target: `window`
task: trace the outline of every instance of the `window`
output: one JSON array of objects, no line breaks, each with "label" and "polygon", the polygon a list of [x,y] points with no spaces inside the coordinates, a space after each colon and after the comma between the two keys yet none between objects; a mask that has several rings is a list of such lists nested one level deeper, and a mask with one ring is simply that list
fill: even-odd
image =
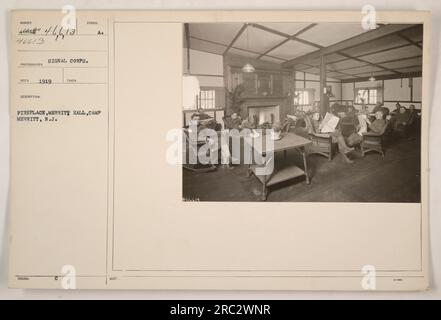
[{"label": "window", "polygon": [[294,91],[294,104],[297,105],[311,105],[314,99],[314,90],[312,89],[299,89]]},{"label": "window", "polygon": [[199,102],[199,108],[202,109],[214,109],[216,108],[215,99],[215,90],[202,90],[200,91]]},{"label": "window", "polygon": [[368,104],[372,105],[377,103],[379,90],[378,88],[359,88],[361,89],[357,89],[355,97],[355,103],[358,104]]},{"label": "window", "polygon": [[187,98],[187,102],[185,104],[185,95],[184,98],[184,110],[189,111],[205,110],[224,109],[225,105],[225,89],[222,87],[201,87],[197,94],[195,94],[193,98],[190,94]]},{"label": "window", "polygon": [[372,89],[370,90],[369,91],[369,104],[376,104],[377,102],[377,91],[376,89]]}]

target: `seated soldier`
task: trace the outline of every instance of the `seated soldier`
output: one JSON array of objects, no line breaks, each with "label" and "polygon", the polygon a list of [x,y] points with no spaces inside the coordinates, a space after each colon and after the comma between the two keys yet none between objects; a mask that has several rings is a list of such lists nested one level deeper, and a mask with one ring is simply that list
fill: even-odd
[{"label": "seated soldier", "polygon": [[358,113],[356,109],[352,106],[347,106],[347,110],[344,114],[340,114],[341,120],[339,124],[340,130],[345,138],[347,138],[352,134],[356,132],[357,132],[359,126]]},{"label": "seated soldier", "polygon": [[330,109],[331,113],[332,113],[340,117],[344,117],[346,114],[348,110],[347,107],[338,103],[334,103],[331,107]]},{"label": "seated soldier", "polygon": [[238,129],[240,128],[242,123],[242,119],[240,117],[237,113],[234,113],[229,116],[227,116],[223,117],[225,129]]},{"label": "seated soldier", "polygon": [[395,118],[394,127],[394,129],[401,131],[405,131],[409,126],[410,122],[410,115],[408,111],[404,106],[400,106],[399,112],[397,114]]},{"label": "seated soldier", "polygon": [[381,102],[377,102],[373,110],[373,113],[376,113],[378,111],[382,111],[383,104]]},{"label": "seated soldier", "polygon": [[347,106],[347,109],[346,116],[354,118],[357,118],[358,110],[356,110],[354,106],[350,105],[351,106]]},{"label": "seated soldier", "polygon": [[[348,163],[352,163],[354,162],[346,155],[355,149],[348,146],[338,124],[334,131],[329,133],[332,138],[332,142],[338,144],[338,148],[339,152],[343,157],[344,160]],[[304,119],[308,133],[321,133],[320,129],[321,125],[318,129],[316,124],[314,127],[314,122],[309,115],[305,115]],[[346,117],[345,107],[335,104],[332,106],[332,110],[340,119],[339,124],[342,118]]]},{"label": "seated soldier", "polygon": [[367,118],[364,119],[366,120],[368,127],[368,131],[375,132],[373,133],[381,134],[383,131],[387,123],[387,121],[385,119],[383,111],[380,110],[375,113],[375,120],[373,121],[371,121]]},{"label": "seated soldier", "polygon": [[391,113],[396,115],[397,114],[399,113],[401,107],[402,107],[398,101],[395,106],[395,108]]},{"label": "seated soldier", "polygon": [[409,113],[409,125],[414,125],[418,119],[418,113],[416,109],[415,110],[415,105],[411,104],[408,111]]},{"label": "seated soldier", "polygon": [[373,111],[374,115],[377,111],[382,111],[384,116],[388,116],[390,112],[391,111],[387,108],[385,107],[384,106],[381,102],[377,102],[375,107],[374,107]]},{"label": "seated soldier", "polygon": [[348,106],[344,116],[343,118],[344,118],[346,122],[351,122],[355,124],[356,126],[358,123],[358,111],[353,107],[355,106]]}]

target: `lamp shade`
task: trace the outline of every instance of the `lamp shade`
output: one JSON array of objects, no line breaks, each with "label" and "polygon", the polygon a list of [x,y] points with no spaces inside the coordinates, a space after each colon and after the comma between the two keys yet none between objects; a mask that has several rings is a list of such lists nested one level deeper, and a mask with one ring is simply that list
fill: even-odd
[{"label": "lamp shade", "polygon": [[186,109],[192,109],[190,110],[196,109],[197,105],[196,101],[200,91],[200,87],[198,78],[195,76],[188,75],[184,75],[183,78],[183,108]]},{"label": "lamp shade", "polygon": [[249,73],[255,72],[255,70],[254,66],[249,63],[245,64],[242,68],[242,72]]}]

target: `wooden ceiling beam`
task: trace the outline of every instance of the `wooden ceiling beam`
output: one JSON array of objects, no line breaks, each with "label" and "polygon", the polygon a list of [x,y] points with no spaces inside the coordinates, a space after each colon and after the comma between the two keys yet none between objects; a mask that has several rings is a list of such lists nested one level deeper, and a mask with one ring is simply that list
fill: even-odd
[{"label": "wooden ceiling beam", "polygon": [[312,23],[307,26],[303,28],[293,35],[291,36],[293,37],[297,37],[305,32],[309,30],[317,25],[317,23]]},{"label": "wooden ceiling beam", "polygon": [[290,35],[280,31],[267,27],[266,26],[254,23],[251,24],[251,25],[256,28],[261,30],[266,31],[270,33],[275,34],[282,37],[286,38],[290,38]]},{"label": "wooden ceiling beam", "polygon": [[[414,68],[421,67],[421,65],[413,65],[411,66],[396,68],[397,70],[410,68]],[[358,72],[360,73],[356,73],[352,74],[355,76],[359,76],[364,74],[368,74],[372,72]],[[378,72],[382,72],[380,71],[373,71],[373,73]],[[333,72],[335,71],[331,71],[329,72]],[[398,72],[401,73],[403,72]]]},{"label": "wooden ceiling beam", "polygon": [[284,37],[288,39],[297,41],[310,46],[320,49],[324,48],[324,47],[312,42],[302,39],[298,38],[297,36],[313,27],[315,24],[307,26],[307,27],[301,30],[297,33],[294,35],[290,35],[268,27],[258,24],[252,24],[253,27],[260,29],[279,36]]},{"label": "wooden ceiling beam", "polygon": [[297,64],[302,63],[306,61],[311,59],[320,57],[322,54],[327,55],[340,52],[359,45],[400,32],[410,28],[415,27],[407,24],[388,24],[390,25],[385,25],[378,28],[359,35],[346,40],[344,40],[335,44],[318,50],[300,57],[295,58],[288,61],[282,64],[282,67],[289,68]]},{"label": "wooden ceiling beam", "polygon": [[[190,38],[205,42],[221,46],[226,47],[226,45],[221,43],[196,37],[192,36]],[[246,49],[238,48],[233,46],[229,49],[233,49],[243,51],[245,52],[254,54],[259,55],[260,53],[258,52]],[[266,56],[278,60],[287,61],[287,59],[285,59],[269,55]]]},{"label": "wooden ceiling beam", "polygon": [[[398,76],[394,74],[395,75],[386,75],[380,76],[382,75],[374,76],[377,80],[388,80],[393,79],[410,78],[419,77],[423,76],[421,71],[417,72],[405,73],[402,73]],[[355,80],[356,79],[341,79],[342,83],[356,82],[369,81],[369,77],[360,77]]]},{"label": "wooden ceiling beam", "polygon": [[408,60],[419,58],[423,57],[421,56],[423,55],[418,55],[414,56],[402,58],[399,58],[387,60],[379,62],[377,62],[375,63],[381,64],[394,62],[398,62]]},{"label": "wooden ceiling beam", "polygon": [[[292,36],[288,36],[286,33],[287,38],[274,46],[263,53],[256,58],[259,59],[284,44],[290,40],[294,38],[295,40],[297,39],[296,37],[301,34],[307,31],[317,25],[317,23],[312,23],[307,26],[303,28],[293,35]],[[266,28],[268,32],[270,32],[274,33],[272,29]],[[256,26],[263,27],[263,26],[256,24]]]},{"label": "wooden ceiling beam", "polygon": [[409,42],[411,44],[417,47],[421,50],[422,50],[422,45],[412,40],[406,36],[401,33],[398,33],[397,35],[404,40]]},{"label": "wooden ceiling beam", "polygon": [[[405,47],[409,47],[413,45],[407,43],[403,45],[396,46],[389,48],[382,49],[370,52],[352,56],[352,57],[357,58],[362,58],[362,57],[371,55],[384,52]],[[330,63],[336,63],[351,60],[351,58],[342,57],[344,58],[342,59],[336,60]],[[376,62],[379,63],[384,63],[382,62]]]},{"label": "wooden ceiling beam", "polygon": [[[419,58],[423,57],[421,56],[423,55],[418,55],[409,57],[403,58],[401,58],[386,60],[380,62],[376,62],[376,64],[382,64],[394,62],[398,62],[408,60]],[[349,67],[336,69],[327,69],[331,72],[343,71],[355,69],[367,66],[369,65],[366,62],[364,65],[358,66]],[[345,58],[345,59],[330,63],[337,63],[343,61],[354,60],[351,58]],[[358,58],[360,56],[354,56],[354,58]],[[400,68],[396,68],[394,69],[398,69]]]},{"label": "wooden ceiling beam", "polygon": [[422,65],[413,65],[409,66],[402,67],[398,68],[395,68],[398,70],[412,68],[416,68],[418,67],[422,69]]},{"label": "wooden ceiling beam", "polygon": [[227,47],[223,54],[225,56],[227,53],[237,40],[242,34],[246,29],[248,26],[248,24],[246,23],[242,25],[242,26],[237,33],[230,43]]},{"label": "wooden ceiling beam", "polygon": [[[344,76],[350,76],[355,78],[359,78],[357,76],[349,74],[344,72],[338,71],[333,71],[331,72],[335,72],[339,73]],[[302,63],[305,65],[310,67],[311,68],[317,68],[316,66],[310,65],[306,63]],[[305,71],[308,69],[303,69],[305,70],[299,70],[299,72],[302,72],[309,73]],[[314,74],[313,72],[312,74]]]},{"label": "wooden ceiling beam", "polygon": [[375,63],[369,62],[369,61],[358,58],[353,57],[349,55],[345,54],[341,52],[339,52],[337,53],[348,58],[359,62],[366,63],[371,66],[382,69],[386,71],[392,72],[395,73],[399,73],[399,72],[389,68],[384,67]]},{"label": "wooden ceiling beam", "polygon": [[277,48],[284,44],[290,40],[291,39],[287,38],[271,48],[267,50],[258,56],[257,59],[259,59],[264,56],[266,55]]}]

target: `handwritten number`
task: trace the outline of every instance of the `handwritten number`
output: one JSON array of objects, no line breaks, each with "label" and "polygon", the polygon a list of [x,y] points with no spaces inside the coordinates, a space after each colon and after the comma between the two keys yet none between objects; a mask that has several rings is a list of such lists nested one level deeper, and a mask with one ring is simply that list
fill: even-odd
[{"label": "handwritten number", "polygon": [[51,84],[52,82],[52,80],[50,79],[40,79],[39,82],[41,84]]}]

